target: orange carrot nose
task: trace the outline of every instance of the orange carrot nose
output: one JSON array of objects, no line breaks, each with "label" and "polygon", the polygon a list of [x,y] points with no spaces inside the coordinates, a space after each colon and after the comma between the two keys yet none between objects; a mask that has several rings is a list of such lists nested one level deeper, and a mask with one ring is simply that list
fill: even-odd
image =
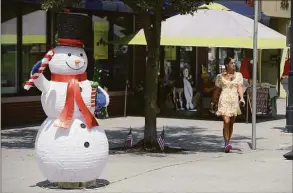
[{"label": "orange carrot nose", "polygon": [[80,63],[80,60],[79,59],[75,59],[74,61],[76,65]]}]

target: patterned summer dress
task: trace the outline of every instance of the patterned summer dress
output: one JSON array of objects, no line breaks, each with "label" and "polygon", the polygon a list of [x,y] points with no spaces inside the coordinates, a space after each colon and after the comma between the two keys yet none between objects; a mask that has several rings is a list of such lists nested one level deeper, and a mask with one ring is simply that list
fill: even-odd
[{"label": "patterned summer dress", "polygon": [[237,88],[239,84],[243,85],[243,77],[241,73],[237,72],[235,72],[235,77],[232,81],[225,79],[223,75],[222,74],[218,74],[215,81],[215,85],[220,88],[221,88],[221,92],[218,103],[218,109],[216,113],[216,115],[221,116],[228,116],[230,117],[240,115],[241,113],[239,105],[239,99],[238,90]]}]

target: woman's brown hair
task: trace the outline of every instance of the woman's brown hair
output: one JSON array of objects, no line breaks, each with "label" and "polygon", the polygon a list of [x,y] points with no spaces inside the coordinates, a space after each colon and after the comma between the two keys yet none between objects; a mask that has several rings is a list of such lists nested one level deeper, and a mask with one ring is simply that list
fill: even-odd
[{"label": "woman's brown hair", "polygon": [[228,66],[228,65],[231,61],[233,58],[229,57],[227,57],[224,59],[224,63],[226,70]]}]

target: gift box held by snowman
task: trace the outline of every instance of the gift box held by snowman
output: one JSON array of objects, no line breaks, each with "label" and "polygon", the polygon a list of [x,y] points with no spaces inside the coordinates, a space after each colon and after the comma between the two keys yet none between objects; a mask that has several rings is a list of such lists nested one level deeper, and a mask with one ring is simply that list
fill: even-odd
[{"label": "gift box held by snowman", "polygon": [[[50,182],[85,182],[98,179],[107,161],[109,147],[107,138],[105,133],[95,118],[95,114],[103,107],[107,107],[109,103],[109,95],[101,88],[93,89],[90,82],[87,78],[86,71],[88,63],[87,56],[83,47],[83,38],[88,34],[91,29],[91,17],[76,14],[60,13],[57,17],[58,45],[53,49],[48,52],[42,60],[36,63],[32,70],[30,79],[25,86],[26,90],[35,85],[42,93],[41,98],[42,106],[47,117],[41,126],[38,132],[35,143],[36,159],[42,173]],[[47,80],[41,72],[48,66],[51,72],[51,81]]]}]

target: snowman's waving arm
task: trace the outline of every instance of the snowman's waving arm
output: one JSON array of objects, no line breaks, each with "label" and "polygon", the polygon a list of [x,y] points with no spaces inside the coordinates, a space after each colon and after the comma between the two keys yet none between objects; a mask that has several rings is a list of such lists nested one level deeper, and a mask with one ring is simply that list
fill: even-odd
[{"label": "snowman's waving arm", "polygon": [[[37,79],[35,79],[34,84],[41,92],[46,93],[47,93],[50,87],[50,83],[45,77],[42,73],[40,74],[39,75]],[[34,65],[32,69],[31,74],[32,75],[37,72],[38,72],[39,69],[42,63],[42,60],[39,61]]]},{"label": "snowman's waving arm", "polygon": [[100,113],[102,108],[108,106],[110,101],[108,93],[103,89],[99,86],[96,91],[95,106],[95,114],[96,116]]}]

